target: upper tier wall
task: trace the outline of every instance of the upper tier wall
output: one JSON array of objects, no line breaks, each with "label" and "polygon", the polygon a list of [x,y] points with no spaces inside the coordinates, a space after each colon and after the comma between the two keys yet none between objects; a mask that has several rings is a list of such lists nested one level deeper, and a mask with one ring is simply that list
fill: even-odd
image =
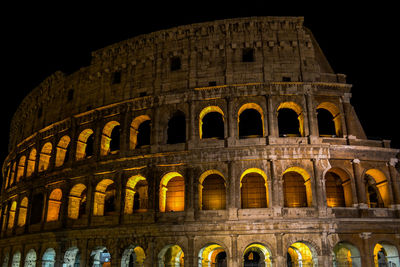
[{"label": "upper tier wall", "polygon": [[[139,36],[93,52],[91,65],[83,68],[68,76],[60,72],[55,73],[46,79],[24,99],[14,115],[11,125],[9,151],[25,138],[53,123],[82,112],[113,103],[130,99],[145,95],[159,95],[171,92],[179,92],[210,85],[256,83],[267,83],[272,81],[337,82],[345,82],[343,76],[334,74],[310,31],[303,26],[303,17],[261,17],[224,20],[183,26]],[[253,62],[243,62],[243,52],[247,47],[253,54]],[[171,60],[174,56],[180,58],[180,67],[176,70],[171,70]],[[119,82],[115,82],[115,73],[120,76]]]}]

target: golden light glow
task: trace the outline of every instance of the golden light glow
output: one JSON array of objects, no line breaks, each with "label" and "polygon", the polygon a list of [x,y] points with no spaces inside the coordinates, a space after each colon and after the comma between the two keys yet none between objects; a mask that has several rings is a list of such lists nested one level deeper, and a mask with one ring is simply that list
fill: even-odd
[{"label": "golden light glow", "polygon": [[200,139],[202,139],[203,133],[202,129],[203,121],[204,116],[211,112],[216,112],[221,114],[224,121],[224,114],[221,108],[217,106],[209,106],[207,107],[206,107],[200,112],[199,117],[199,135]]},{"label": "golden light glow", "polygon": [[144,261],[146,258],[145,251],[140,247],[138,246],[133,249],[135,250],[133,250],[136,256],[136,262],[139,266],[143,266]]},{"label": "golden light glow", "polygon": [[36,149],[33,148],[30,153],[29,155],[27,167],[26,174],[27,177],[30,177],[33,173],[35,169],[36,156],[37,152]]},{"label": "golden light glow", "polygon": [[299,124],[299,131],[301,136],[305,136],[304,131],[304,118],[302,108],[297,104],[293,102],[283,102],[278,106],[277,111],[284,108],[290,109],[296,112],[298,116]]},{"label": "golden light glow", "polygon": [[116,121],[110,121],[104,126],[101,139],[101,145],[100,154],[103,156],[109,154],[110,150],[111,136],[112,131],[115,127],[121,125]]},{"label": "golden light glow", "polygon": [[13,201],[10,208],[8,216],[8,227],[6,228],[11,229],[12,229],[14,225],[15,220],[15,216],[17,203],[16,201]]},{"label": "golden light glow", "polygon": [[184,196],[185,189],[184,178],[180,173],[176,172],[171,172],[166,174],[165,174],[161,180],[160,185],[159,208],[160,212],[177,211],[184,211]]},{"label": "golden light glow", "polygon": [[216,266],[216,257],[219,253],[224,252],[224,251],[223,247],[218,244],[211,244],[207,246],[200,250],[199,255],[199,256],[201,260],[201,267]]},{"label": "golden light glow", "polygon": [[136,148],[137,142],[138,131],[140,124],[148,120],[152,120],[151,119],[148,115],[143,115],[136,117],[132,122],[130,128],[130,149],[132,150]]},{"label": "golden light glow", "polygon": [[288,252],[289,253],[292,260],[292,264],[293,262],[295,267],[296,266],[301,262],[303,267],[304,266],[313,266],[313,258],[312,253],[309,247],[305,244],[301,242],[298,242],[294,243],[289,247]]},{"label": "golden light glow", "polygon": [[[264,118],[264,114],[263,110],[258,104],[254,103],[247,103],[243,105],[239,109],[237,117],[238,128],[237,126],[238,130],[239,131],[239,124],[240,116],[243,111],[247,109],[252,109],[257,110],[261,117],[262,131],[264,137],[265,135]],[[240,133],[238,131],[238,136],[239,134]]]},{"label": "golden light glow", "polygon": [[104,179],[98,183],[95,190],[94,200],[93,207],[93,215],[102,216],[104,215],[104,209],[105,199],[107,187],[114,183],[114,181],[110,179]]},{"label": "golden light glow", "polygon": [[[252,251],[258,253],[260,257],[261,262],[258,263],[262,266],[270,267],[272,263],[270,258],[271,256],[270,252],[269,251],[264,245],[257,243],[253,243],[246,248],[243,254],[243,258],[249,251]],[[266,262],[265,263],[265,265],[262,264],[262,261]],[[250,256],[249,259],[250,261]]]},{"label": "golden light glow", "polygon": [[[240,178],[240,183],[242,203],[242,208],[259,208],[268,207],[269,200],[268,197],[268,185],[267,181],[268,179],[265,173],[265,172],[260,169],[256,168],[249,168],[243,172]],[[263,187],[265,188],[250,186],[252,187],[243,188],[243,178],[247,175],[252,173],[255,173],[259,175],[263,178],[264,182]],[[260,194],[264,189],[265,191],[264,199],[261,198]],[[256,185],[260,183],[256,180],[252,179],[253,181],[252,185]],[[244,198],[246,194],[246,199],[248,203],[245,203],[248,205],[244,205]],[[255,184],[253,183],[256,182]],[[244,193],[249,193],[247,194]]]},{"label": "golden light glow", "polygon": [[92,129],[84,129],[80,134],[78,138],[76,150],[76,160],[81,160],[85,158],[86,156],[86,151],[87,141],[90,136],[94,133]]},{"label": "golden light glow", "polygon": [[[352,207],[353,203],[352,191],[351,186],[351,181],[348,173],[342,169],[338,168],[334,167],[336,168],[332,168],[326,173],[325,178],[326,179],[328,174],[330,173],[339,176],[342,182],[343,191],[344,195],[345,207]],[[337,201],[328,200],[328,197],[327,199],[327,203],[328,207],[333,207],[337,206]]]},{"label": "golden light glow", "polygon": [[63,165],[65,160],[66,155],[68,146],[70,143],[70,137],[66,135],[62,137],[57,145],[56,150],[56,155],[55,166],[58,167]]},{"label": "golden light glow", "polygon": [[[290,207],[300,207],[304,204],[301,203],[303,198],[301,190],[304,190],[302,187],[304,185],[306,197],[307,207],[312,207],[312,188],[310,176],[307,171],[302,168],[298,167],[291,167],[284,171],[283,176],[284,182],[285,206]],[[285,175],[291,175],[292,171],[293,172],[299,175],[303,178],[304,182],[302,186],[299,186],[297,181],[292,179],[292,184],[288,183],[285,178]]]},{"label": "golden light glow", "polygon": [[379,267],[378,258],[378,254],[381,250],[384,251],[383,246],[381,244],[377,243],[374,248],[373,254],[374,256],[374,261],[375,267]]},{"label": "golden light glow", "polygon": [[320,109],[324,109],[328,111],[332,114],[335,127],[335,132],[337,136],[342,136],[342,129],[341,120],[340,111],[336,105],[330,102],[322,102],[324,103],[319,104],[317,108],[317,110]]},{"label": "golden light glow", "polygon": [[77,184],[72,187],[72,188],[69,195],[68,212],[68,218],[74,219],[78,219],[79,217],[80,207],[83,201],[85,201],[82,194],[86,188],[87,187],[83,184]]},{"label": "golden light glow", "polygon": [[159,256],[161,266],[170,266],[183,267],[184,265],[184,255],[183,251],[180,246],[176,245],[170,245],[166,247],[165,247],[160,251]]},{"label": "golden light glow", "polygon": [[130,177],[127,182],[126,189],[125,198],[124,213],[127,214],[131,214],[133,213],[134,203],[134,198],[136,191],[136,184],[140,181],[147,181],[145,180],[147,179],[140,175],[137,175]]},{"label": "golden light glow", "polygon": [[28,205],[28,198],[26,197],[24,197],[21,201],[20,203],[19,210],[18,220],[17,225],[20,227],[24,226],[26,224],[26,220]]},{"label": "golden light glow", "polygon": [[18,167],[17,169],[16,180],[17,184],[19,182],[21,177],[23,177],[24,171],[25,170],[26,156],[21,156],[20,160],[19,161]]},{"label": "golden light glow", "polygon": [[387,179],[383,172],[379,170],[375,169],[370,169],[365,173],[370,176],[374,179],[376,188],[377,188],[381,198],[384,204],[384,207],[388,207],[390,206],[389,187]]},{"label": "golden light glow", "polygon": [[[225,181],[224,184],[226,189],[226,180],[222,173],[216,170],[209,170],[202,173],[199,179],[199,206],[202,211],[205,207],[204,208],[203,197],[204,193],[203,190],[204,186],[203,185],[205,179],[209,176],[214,174],[219,176]],[[221,203],[219,202],[223,200],[217,200],[217,199],[213,201],[211,202],[213,203],[209,203],[210,207],[218,207],[222,205],[222,207],[224,203]]]},{"label": "golden light glow", "polygon": [[54,189],[51,193],[49,197],[48,204],[47,216],[46,221],[48,222],[53,221],[57,221],[59,217],[59,213],[61,205],[62,191],[61,189]]}]

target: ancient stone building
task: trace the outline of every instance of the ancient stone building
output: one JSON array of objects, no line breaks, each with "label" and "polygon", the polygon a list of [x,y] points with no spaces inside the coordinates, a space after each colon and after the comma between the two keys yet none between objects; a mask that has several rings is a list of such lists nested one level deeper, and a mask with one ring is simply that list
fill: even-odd
[{"label": "ancient stone building", "polygon": [[69,75],[58,72],[47,78],[22,101],[12,120],[8,155],[2,169],[4,180],[0,198],[1,220],[0,261],[3,266],[276,266],[390,266],[399,266],[400,232],[400,179],[397,167],[399,150],[390,148],[389,142],[368,140],[350,102],[351,92],[344,75],[334,73],[309,29],[305,28],[301,17],[258,17],[226,20],[182,26],[136,37],[93,52],[91,64]]}]

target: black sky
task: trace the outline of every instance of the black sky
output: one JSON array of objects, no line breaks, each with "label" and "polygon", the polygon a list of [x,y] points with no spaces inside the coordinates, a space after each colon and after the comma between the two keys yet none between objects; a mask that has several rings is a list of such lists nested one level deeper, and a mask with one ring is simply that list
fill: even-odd
[{"label": "black sky", "polygon": [[24,97],[46,77],[58,70],[68,73],[72,73],[81,67],[89,65],[91,52],[111,44],[137,35],[181,25],[220,19],[253,16],[304,16],[306,25],[313,33],[335,72],[346,74],[348,83],[352,84],[352,102],[368,137],[392,140],[392,147],[400,148],[400,99],[397,81],[399,65],[398,56],[398,23],[395,13],[396,7],[378,5],[370,6],[366,5],[349,8],[345,3],[324,1],[324,6],[310,5],[306,7],[294,6],[289,2],[274,2],[270,1],[213,3],[188,1],[184,4],[159,6],[156,2],[150,2],[140,6],[107,3],[103,4],[95,3],[91,6],[74,5],[70,2],[56,6],[18,5],[1,8],[1,39],[2,53],[1,90],[4,103],[0,107],[3,116],[0,147],[0,160],[2,164],[7,154],[8,136],[11,117]]}]

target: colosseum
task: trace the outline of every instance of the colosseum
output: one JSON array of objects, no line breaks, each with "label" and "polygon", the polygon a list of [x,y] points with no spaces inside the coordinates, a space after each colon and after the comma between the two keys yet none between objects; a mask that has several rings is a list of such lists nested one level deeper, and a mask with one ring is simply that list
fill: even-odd
[{"label": "colosseum", "polygon": [[90,65],[68,75],[57,71],[42,82],[26,96],[16,111],[11,124],[8,155],[2,166],[3,181],[0,200],[1,221],[0,260],[2,266],[61,266],[65,267],[86,266],[213,266],[217,267],[288,266],[400,266],[400,199],[399,150],[390,147],[390,141],[368,140],[350,101],[352,86],[346,82],[346,76],[334,72],[309,29],[304,26],[302,17],[252,17],[222,20],[182,26],[138,36],[93,52]]}]

